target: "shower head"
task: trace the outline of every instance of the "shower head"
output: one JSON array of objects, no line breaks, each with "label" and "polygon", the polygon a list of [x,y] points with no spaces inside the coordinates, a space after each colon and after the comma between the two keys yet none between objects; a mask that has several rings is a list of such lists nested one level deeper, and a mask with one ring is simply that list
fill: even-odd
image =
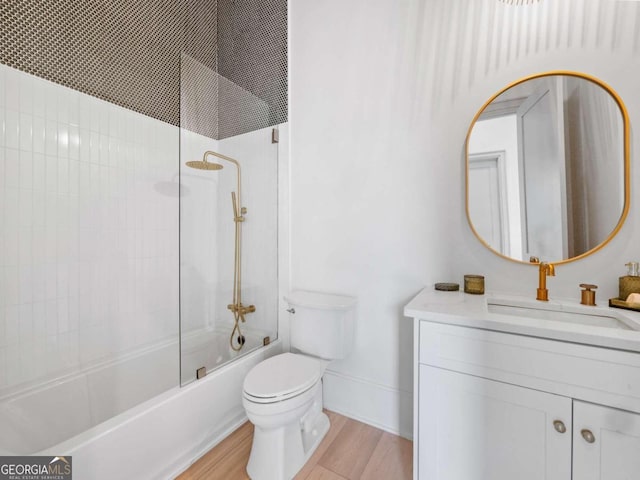
[{"label": "shower head", "polygon": [[[192,161],[186,162],[186,165],[191,168],[210,171],[215,170],[219,170],[223,168],[223,165],[207,161],[207,156],[213,156],[225,161],[232,163],[236,167],[237,173],[237,201],[238,205],[241,205],[241,171],[239,162],[231,157],[210,150],[205,152],[201,161]],[[246,210],[243,206],[240,211]],[[237,213],[234,217],[238,217]]]},{"label": "shower head", "polygon": [[219,170],[223,168],[221,164],[210,162],[205,159],[199,161],[192,161],[186,162],[187,167],[203,170]]}]

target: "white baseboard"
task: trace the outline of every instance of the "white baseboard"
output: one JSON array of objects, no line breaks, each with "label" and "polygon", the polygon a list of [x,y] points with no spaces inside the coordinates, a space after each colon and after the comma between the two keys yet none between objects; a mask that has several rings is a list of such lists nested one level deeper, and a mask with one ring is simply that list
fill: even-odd
[{"label": "white baseboard", "polygon": [[408,392],[375,383],[362,379],[327,370],[323,378],[324,408],[411,440],[413,436],[413,392]]}]

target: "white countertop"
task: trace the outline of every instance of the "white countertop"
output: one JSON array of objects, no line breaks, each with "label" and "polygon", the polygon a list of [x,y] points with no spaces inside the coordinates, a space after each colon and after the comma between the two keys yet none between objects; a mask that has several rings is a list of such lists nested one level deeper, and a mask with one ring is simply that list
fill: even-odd
[{"label": "white countertop", "polygon": [[[640,313],[606,306],[585,306],[572,299],[552,299],[548,302],[537,301],[533,298],[490,292],[484,295],[474,295],[461,292],[449,292],[437,291],[431,286],[424,289],[405,306],[404,311],[405,316],[428,321],[558,340],[636,352],[640,352]],[[508,304],[517,307],[601,316],[606,317],[613,317],[638,330],[630,330],[535,318],[524,316],[489,312],[488,303]],[[608,300],[598,300],[601,304],[608,305]]]}]

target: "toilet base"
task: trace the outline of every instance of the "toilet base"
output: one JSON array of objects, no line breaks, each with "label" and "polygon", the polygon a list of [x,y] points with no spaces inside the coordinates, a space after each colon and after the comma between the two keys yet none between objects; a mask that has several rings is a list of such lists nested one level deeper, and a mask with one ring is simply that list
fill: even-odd
[{"label": "toilet base", "polygon": [[322,391],[320,381],[311,405],[304,414],[288,424],[277,428],[266,429],[254,424],[255,427],[251,452],[246,471],[252,480],[289,480],[295,476],[314,452],[328,431],[330,426],[329,418],[322,410]]}]

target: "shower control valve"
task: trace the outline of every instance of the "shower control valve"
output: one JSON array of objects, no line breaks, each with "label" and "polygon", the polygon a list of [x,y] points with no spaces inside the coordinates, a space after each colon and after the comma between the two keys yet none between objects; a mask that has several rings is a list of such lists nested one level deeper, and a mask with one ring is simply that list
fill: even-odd
[{"label": "shower control valve", "polygon": [[245,306],[240,303],[238,304],[228,304],[227,308],[231,311],[235,313],[236,312],[242,315],[249,313],[252,313],[256,311],[256,307],[253,305]]}]

